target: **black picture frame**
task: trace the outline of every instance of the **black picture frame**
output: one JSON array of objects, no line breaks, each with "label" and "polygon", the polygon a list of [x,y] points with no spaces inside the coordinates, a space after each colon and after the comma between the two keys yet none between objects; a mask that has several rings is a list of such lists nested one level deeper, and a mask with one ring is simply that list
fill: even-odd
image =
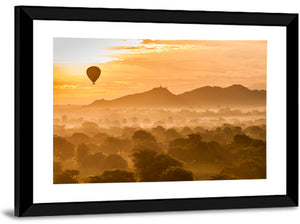
[{"label": "black picture frame", "polygon": [[[61,215],[114,213],[143,212],[178,211],[190,210],[217,209],[254,208],[298,206],[298,14],[268,13],[224,12],[191,11],[169,10],[117,9],[95,8],[42,7],[30,6],[15,6],[15,13],[15,216],[22,216]],[[107,201],[87,202],[49,203],[33,204],[33,28],[33,20],[93,21],[165,23],[198,24],[241,25],[274,26],[286,27],[286,63],[287,67],[286,74],[287,81],[286,130],[287,143],[286,148],[287,157],[286,178],[286,187],[287,191],[285,195],[248,196],[236,197],[225,197],[143,200]]]}]

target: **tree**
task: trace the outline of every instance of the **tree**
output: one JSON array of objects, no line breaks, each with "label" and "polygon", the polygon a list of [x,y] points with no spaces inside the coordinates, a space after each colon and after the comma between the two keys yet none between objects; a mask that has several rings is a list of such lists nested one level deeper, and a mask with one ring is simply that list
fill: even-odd
[{"label": "tree", "polygon": [[55,162],[54,160],[53,165],[53,173],[56,174],[54,173],[58,173],[62,172],[62,167],[60,163],[59,162]]},{"label": "tree", "polygon": [[162,126],[158,126],[153,128],[152,127],[152,131],[155,135],[159,136],[163,136],[165,134],[165,130]]},{"label": "tree", "polygon": [[137,152],[133,154],[133,160],[136,171],[141,181],[149,182],[150,181],[162,181],[163,179],[163,173],[168,167],[172,166],[176,166],[181,167],[182,163],[176,159],[167,155],[163,153],[159,154],[156,151],[147,149],[146,150],[142,150]]},{"label": "tree", "polygon": [[248,127],[243,131],[246,133],[246,134],[253,138],[264,140],[266,140],[266,128],[262,126],[258,127],[260,126],[250,126]]},{"label": "tree", "polygon": [[240,135],[235,135],[234,138],[234,143],[237,144],[242,145],[246,144],[246,145],[250,143],[252,139],[246,135],[242,134],[244,135],[242,135],[238,134]]},{"label": "tree", "polygon": [[164,128],[161,126],[157,126],[153,128],[152,129],[151,131],[152,133],[158,141],[163,142],[165,141],[165,132],[166,132],[165,128]]},{"label": "tree", "polygon": [[80,143],[77,148],[76,151],[76,155],[77,161],[82,162],[85,160],[91,155],[89,149],[87,145],[83,143]]},{"label": "tree", "polygon": [[239,178],[237,179],[265,179],[266,177],[266,167],[264,163],[261,163],[254,160],[249,160],[251,159],[247,160],[246,160],[239,165],[235,165],[237,166],[223,168],[220,172],[219,175],[226,176],[235,176]]},{"label": "tree", "polygon": [[65,138],[61,137],[54,137],[53,140],[53,153],[55,158],[61,160],[65,160],[70,158],[74,156],[74,145],[66,140]]},{"label": "tree", "polygon": [[216,142],[212,141],[208,142],[203,141],[201,136],[198,134],[191,134],[186,138],[179,138],[174,140],[170,142],[168,152],[173,156],[178,159],[182,160],[186,162],[190,162],[194,161],[196,162],[211,163],[216,163],[224,161],[226,154],[224,150],[220,144]]},{"label": "tree", "polygon": [[163,171],[162,178],[165,181],[192,181],[193,179],[193,174],[192,172],[185,169],[181,167],[175,166],[171,166],[169,167]]},{"label": "tree", "polygon": [[216,175],[211,177],[211,180],[229,180],[238,179],[240,178],[233,175],[222,175],[218,174]]},{"label": "tree", "polygon": [[157,151],[159,151],[161,150],[154,136],[150,134],[150,133],[143,130],[138,130],[140,131],[136,131],[132,137],[134,151],[142,150],[145,149],[149,149]]},{"label": "tree", "polygon": [[68,169],[61,172],[55,173],[54,172],[53,183],[56,184],[63,184],[78,183],[78,182],[74,177],[79,175],[81,173],[77,170],[71,169],[73,170]]},{"label": "tree", "polygon": [[181,131],[181,133],[184,137],[185,136],[189,135],[193,133],[193,130],[192,129],[188,127],[184,127]]},{"label": "tree", "polygon": [[92,138],[92,142],[99,145],[103,143],[108,137],[108,135],[104,133],[98,133]]},{"label": "tree", "polygon": [[85,133],[89,134],[90,135],[94,135],[99,132],[99,127],[97,123],[91,122],[83,122],[81,126],[81,130]]},{"label": "tree", "polygon": [[76,145],[80,144],[81,143],[86,143],[91,139],[88,136],[82,133],[73,133],[71,137],[68,138],[69,141]]},{"label": "tree", "polygon": [[148,132],[147,132],[143,130],[139,130],[135,132],[132,138],[133,141],[143,141],[156,142],[155,138]]},{"label": "tree", "polygon": [[87,157],[86,160],[85,164],[85,168],[90,168],[91,170],[95,170],[97,172],[101,171],[106,168],[105,167],[104,162],[107,157],[106,155],[101,152],[97,152],[97,153],[92,154]]},{"label": "tree", "polygon": [[114,154],[119,153],[126,152],[130,150],[132,146],[132,144],[129,140],[116,138],[114,137],[108,137],[100,147],[100,150],[108,154]]},{"label": "tree", "polygon": [[177,166],[181,167],[182,165],[182,163],[178,160],[164,153],[162,153],[157,155],[153,164],[158,171],[161,172],[168,168],[168,167],[173,166]]},{"label": "tree", "polygon": [[90,177],[90,183],[105,183],[122,182],[136,182],[136,180],[133,172],[130,172],[122,170],[116,169],[117,170],[108,171],[104,171],[102,175]]},{"label": "tree", "polygon": [[133,134],[137,131],[137,128],[133,127],[124,127],[122,133],[121,137],[125,139],[126,138],[132,138]]},{"label": "tree", "polygon": [[83,176],[94,175],[100,172],[103,172],[103,170],[122,169],[127,169],[128,167],[127,161],[122,157],[119,155],[115,154],[111,154],[107,155],[101,152],[93,153],[91,153],[87,145],[86,145],[82,143],[78,145],[76,152],[76,158],[82,174]]},{"label": "tree", "polygon": [[104,169],[108,170],[115,169],[127,169],[128,165],[127,161],[124,159],[119,155],[115,154],[111,154],[103,161]]},{"label": "tree", "polygon": [[167,140],[171,141],[177,138],[183,137],[174,129],[169,129],[165,132],[165,136]]}]

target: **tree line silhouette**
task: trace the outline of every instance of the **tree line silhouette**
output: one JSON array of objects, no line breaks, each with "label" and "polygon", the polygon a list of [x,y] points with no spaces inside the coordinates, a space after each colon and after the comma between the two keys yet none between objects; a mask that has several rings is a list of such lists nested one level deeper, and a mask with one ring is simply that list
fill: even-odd
[{"label": "tree line silhouette", "polygon": [[165,128],[161,126],[145,129],[130,127],[124,127],[120,136],[112,136],[106,133],[96,132],[98,133],[84,132],[94,125],[91,123],[83,125],[82,132],[77,132],[67,136],[53,135],[53,153],[54,157],[53,170],[53,180],[55,184],[78,183],[101,183],[124,182],[182,181],[203,180],[253,179],[261,179],[266,178],[266,130],[265,125],[257,126],[250,126],[243,128],[229,124],[225,124],[210,130],[201,127]]}]

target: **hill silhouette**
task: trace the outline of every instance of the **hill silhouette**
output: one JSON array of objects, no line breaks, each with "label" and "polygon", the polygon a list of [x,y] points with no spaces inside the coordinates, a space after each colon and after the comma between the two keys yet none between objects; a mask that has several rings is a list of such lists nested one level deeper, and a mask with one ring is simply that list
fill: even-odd
[{"label": "hill silhouette", "polygon": [[190,105],[197,106],[207,105],[208,106],[218,105],[227,106],[245,106],[249,105],[254,106],[261,106],[266,105],[266,90],[251,90],[241,85],[233,85],[225,88],[206,86],[201,88],[195,89],[191,91],[183,93],[177,96]]},{"label": "hill silhouette", "polygon": [[92,106],[116,107],[149,107],[147,106],[156,107],[172,107],[187,106],[183,100],[182,100],[176,95],[172,93],[166,88],[160,87],[158,87],[151,90],[144,92],[125,96],[112,100],[97,100],[90,104]]},{"label": "hill silhouette", "polygon": [[112,100],[96,100],[88,106],[103,107],[172,107],[189,107],[224,106],[262,106],[266,105],[266,90],[251,90],[241,85],[233,85],[225,88],[206,86],[176,95],[172,93],[166,88],[162,87],[158,87],[145,92],[128,95]]}]

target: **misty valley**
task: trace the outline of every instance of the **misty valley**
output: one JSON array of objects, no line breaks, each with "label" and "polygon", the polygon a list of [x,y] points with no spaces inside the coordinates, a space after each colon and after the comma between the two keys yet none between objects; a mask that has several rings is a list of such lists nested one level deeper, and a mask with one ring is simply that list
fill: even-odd
[{"label": "misty valley", "polygon": [[109,102],[95,106],[95,102],[89,105],[54,105],[53,129],[54,163],[54,171],[53,180],[54,184],[81,183],[145,182],[164,181],[220,180],[249,179],[266,179],[266,107],[262,105],[239,106],[232,101],[231,106],[212,104],[207,106],[173,105],[162,107],[158,104],[154,105],[155,99],[152,103],[144,97],[155,93],[156,102],[166,98],[167,89],[160,87],[147,92],[129,96],[121,105]]}]

